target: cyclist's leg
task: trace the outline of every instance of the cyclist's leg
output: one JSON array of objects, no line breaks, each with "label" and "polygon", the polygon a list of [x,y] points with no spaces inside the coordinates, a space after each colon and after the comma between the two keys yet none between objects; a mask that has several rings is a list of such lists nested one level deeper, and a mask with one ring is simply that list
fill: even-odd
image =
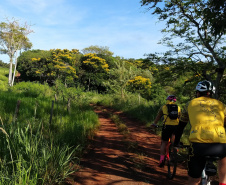
[{"label": "cyclist's leg", "polygon": [[192,143],[189,149],[188,164],[188,174],[189,176],[188,181],[188,185],[198,185],[201,179],[202,172],[204,168],[205,164],[206,161],[204,157],[197,156],[196,153],[197,151],[201,154],[199,150],[199,144],[195,143],[197,144]]},{"label": "cyclist's leg", "polygon": [[159,167],[163,167],[164,166],[164,162],[163,162],[165,159],[166,151],[166,147],[168,143],[168,141],[170,137],[169,127],[165,125],[162,129],[162,135],[161,137],[162,141],[160,149],[160,160]]},{"label": "cyclist's leg", "polygon": [[166,143],[165,152],[166,150],[165,154],[167,157],[168,159],[169,157],[169,150],[170,142],[168,140]]},{"label": "cyclist's leg", "polygon": [[164,155],[165,157],[166,152],[166,148],[168,144],[168,141],[163,141],[162,139],[162,143],[160,149],[160,155]]},{"label": "cyclist's leg", "polygon": [[166,150],[165,150],[167,143],[167,142],[162,140],[161,143],[160,152],[160,156],[159,167],[163,167],[165,163],[165,154]]},{"label": "cyclist's leg", "polygon": [[165,125],[162,130],[162,143],[165,144],[161,147],[160,152],[161,155],[165,155],[168,154],[169,144],[169,140],[171,137],[173,133],[174,132],[173,127],[172,125]]},{"label": "cyclist's leg", "polygon": [[174,143],[175,145],[175,139],[176,133],[178,129],[178,125],[174,125],[173,127],[172,125],[172,129],[171,134],[172,132],[171,137],[171,143]]},{"label": "cyclist's leg", "polygon": [[179,145],[181,137],[183,133],[184,129],[187,124],[188,123],[180,121],[175,131],[175,139],[174,144],[175,146]]},{"label": "cyclist's leg", "polygon": [[219,183],[223,183],[226,184],[226,157],[225,157],[219,161],[218,164],[218,169],[219,179]]}]

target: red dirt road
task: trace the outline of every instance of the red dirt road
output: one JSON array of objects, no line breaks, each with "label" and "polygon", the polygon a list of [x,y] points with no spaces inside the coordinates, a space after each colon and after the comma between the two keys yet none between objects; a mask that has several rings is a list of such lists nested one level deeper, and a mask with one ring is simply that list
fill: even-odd
[{"label": "red dirt road", "polygon": [[[144,125],[133,119],[127,118],[123,113],[114,111],[110,109],[97,109],[95,110],[99,117],[100,124],[100,128],[93,140],[89,148],[81,160],[80,166],[80,170],[73,175],[70,184],[77,185],[184,185],[187,181],[187,170],[181,165],[178,166],[176,177],[172,180],[168,180],[166,177],[167,167],[162,168],[158,168],[160,140],[160,137],[154,134],[150,133]],[[109,113],[113,113],[119,115],[120,117],[127,126],[130,132],[129,138],[125,139],[122,134],[119,133],[115,124],[109,117]]]}]

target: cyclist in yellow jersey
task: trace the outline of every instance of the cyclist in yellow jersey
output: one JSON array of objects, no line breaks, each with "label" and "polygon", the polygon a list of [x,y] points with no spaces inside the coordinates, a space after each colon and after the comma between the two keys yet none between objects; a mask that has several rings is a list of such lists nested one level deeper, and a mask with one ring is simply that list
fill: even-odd
[{"label": "cyclist in yellow jersey", "polygon": [[185,107],[182,111],[179,124],[178,129],[175,134],[176,135],[175,144],[177,144],[182,134],[181,130],[182,131],[188,122],[190,122],[191,126],[190,134],[189,138],[191,145],[189,150],[188,163],[188,174],[189,176],[188,185],[198,185],[200,181],[202,172],[204,168],[206,161],[205,156],[216,156],[221,158],[218,163],[218,169],[219,179],[220,185],[226,185],[226,138],[225,133],[226,113],[226,109],[224,104],[218,100],[211,97],[215,92],[215,88],[210,81],[202,81],[197,84],[196,89],[196,98],[187,103]]},{"label": "cyclist in yellow jersey", "polygon": [[169,157],[167,153],[168,143],[170,137],[173,142],[174,138],[174,133],[179,122],[179,117],[181,113],[181,109],[178,105],[177,108],[177,117],[173,119],[169,118],[168,107],[166,106],[174,104],[172,105],[174,105],[176,101],[176,97],[173,95],[169,95],[166,99],[167,101],[165,105],[164,105],[160,108],[152,126],[156,126],[156,125],[161,118],[163,117],[163,125],[161,137],[160,157],[159,167],[163,167],[165,162],[165,155],[169,161]]}]

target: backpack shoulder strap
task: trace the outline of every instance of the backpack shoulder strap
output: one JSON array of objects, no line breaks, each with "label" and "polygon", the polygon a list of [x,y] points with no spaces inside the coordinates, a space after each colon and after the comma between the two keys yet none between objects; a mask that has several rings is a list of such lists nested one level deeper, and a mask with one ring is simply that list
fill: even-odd
[{"label": "backpack shoulder strap", "polygon": [[[165,123],[169,115],[170,114],[162,114],[165,115],[166,115],[166,117],[163,122],[163,125],[165,125]],[[168,105],[170,104],[165,104],[167,108],[167,113],[168,113]]]}]

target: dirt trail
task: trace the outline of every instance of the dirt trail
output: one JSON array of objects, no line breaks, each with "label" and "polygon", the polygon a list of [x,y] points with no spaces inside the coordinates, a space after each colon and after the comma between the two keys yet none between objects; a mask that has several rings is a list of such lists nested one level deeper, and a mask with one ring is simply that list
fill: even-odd
[{"label": "dirt trail", "polygon": [[[187,180],[187,171],[181,164],[178,168],[176,177],[172,180],[167,180],[166,175],[167,167],[163,168],[158,168],[159,153],[160,141],[160,137],[147,131],[147,128],[137,121],[136,120],[127,118],[122,112],[113,111],[112,109],[98,109],[96,106],[95,111],[98,115],[101,126],[95,137],[92,141],[92,143],[81,161],[81,169],[72,176],[71,184],[76,185],[149,185],[184,185]],[[130,132],[130,137],[126,141],[122,134],[119,133],[115,124],[109,117],[109,113],[117,114],[127,126]],[[129,145],[131,150],[128,150]],[[134,152],[132,149],[134,146]]]}]

